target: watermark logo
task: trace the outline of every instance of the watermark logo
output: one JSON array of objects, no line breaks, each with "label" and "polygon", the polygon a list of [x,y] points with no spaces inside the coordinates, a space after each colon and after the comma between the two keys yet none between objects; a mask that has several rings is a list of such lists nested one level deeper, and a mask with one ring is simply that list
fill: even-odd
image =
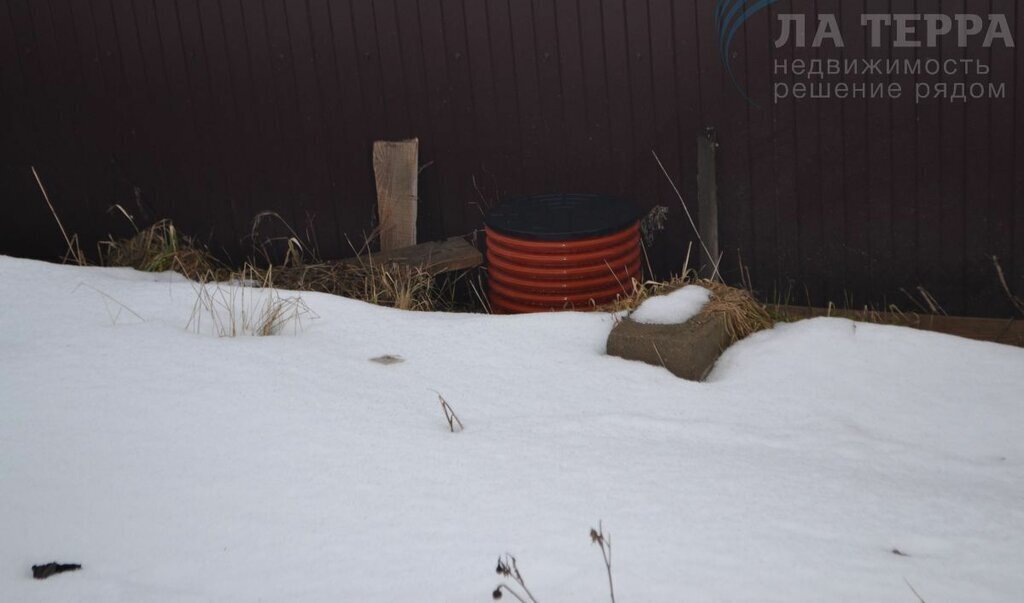
[{"label": "watermark logo", "polygon": [[[878,98],[895,99],[913,91],[916,102],[935,99],[957,102],[985,98],[1006,98],[1007,82],[994,81],[989,63],[985,59],[952,58],[939,47],[1015,48],[1013,29],[1004,14],[865,13],[857,20],[847,19],[845,31],[836,15],[831,13],[806,14],[778,13],[775,20],[778,26],[773,48],[815,49],[814,58],[788,58],[779,54],[772,60],[772,102],[788,99]],[[759,107],[735,76],[732,65],[731,48],[736,34],[751,17],[775,4],[778,0],[718,0],[714,12],[720,57],[730,80],[747,101]],[[912,57],[889,52],[887,58],[852,57],[845,42],[851,34],[864,42],[865,49],[924,49]]]},{"label": "watermark logo", "polygon": [[733,84],[749,103],[757,105],[748,95],[744,87],[740,85],[736,78],[732,67],[731,54],[731,47],[736,34],[747,21],[756,14],[766,9],[780,0],[717,0],[715,11],[715,25],[718,36],[718,47],[721,59],[728,75]]}]

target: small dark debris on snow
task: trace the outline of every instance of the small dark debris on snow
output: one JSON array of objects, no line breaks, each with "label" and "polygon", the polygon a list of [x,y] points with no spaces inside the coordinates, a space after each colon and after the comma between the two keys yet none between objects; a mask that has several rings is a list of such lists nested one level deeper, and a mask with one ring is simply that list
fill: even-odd
[{"label": "small dark debris on snow", "polygon": [[60,564],[56,562],[52,562],[42,565],[36,565],[32,566],[33,577],[36,579],[45,579],[53,575],[69,571],[79,570],[82,566],[79,564]]},{"label": "small dark debris on snow", "polygon": [[897,548],[893,548],[891,551],[892,554],[899,556],[905,557],[909,557],[909,555],[903,552]]},{"label": "small dark debris on snow", "polygon": [[378,363],[384,365],[389,365],[404,362],[404,358],[396,355],[387,354],[377,357],[371,358],[370,361]]}]

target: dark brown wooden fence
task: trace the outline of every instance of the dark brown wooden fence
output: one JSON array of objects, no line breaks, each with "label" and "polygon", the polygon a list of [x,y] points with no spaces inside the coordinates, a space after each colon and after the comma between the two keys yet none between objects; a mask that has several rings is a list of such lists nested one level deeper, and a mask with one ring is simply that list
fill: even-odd
[{"label": "dark brown wooden fence", "polygon": [[[340,257],[372,227],[374,196],[369,150],[374,139],[421,138],[421,240],[469,232],[480,226],[482,209],[509,194],[548,191],[607,192],[628,195],[645,206],[669,206],[669,222],[650,253],[659,273],[680,268],[692,231],[650,152],[655,149],[696,211],[696,137],[707,126],[718,130],[719,219],[724,273],[737,281],[739,257],[764,296],[789,297],[791,303],[909,303],[900,289],[926,288],[950,313],[1006,315],[1011,311],[990,258],[998,255],[1009,285],[1024,294],[1024,118],[1024,65],[1017,50],[975,43],[962,50],[949,35],[938,48],[871,48],[858,23],[861,13],[1003,13],[1023,36],[1024,10],[1013,0],[785,0],[753,16],[739,31],[727,55],[740,89],[725,72],[712,0],[5,0],[0,3],[0,188],[5,209],[0,244],[2,253],[47,258],[61,256],[63,243],[28,168],[37,166],[68,229],[90,242],[126,228],[122,217],[107,212],[117,202],[144,221],[166,217],[233,256],[245,253],[254,215],[272,210],[315,239],[324,257]],[[979,59],[992,69],[977,82],[1006,84],[1004,98],[914,101],[913,87],[927,75],[882,75],[869,81],[902,82],[906,94],[897,100],[851,98],[771,100],[775,82],[796,83],[801,77],[775,70],[776,61],[832,57]],[[848,41],[844,51],[773,46],[780,29],[776,13],[837,13]]]}]

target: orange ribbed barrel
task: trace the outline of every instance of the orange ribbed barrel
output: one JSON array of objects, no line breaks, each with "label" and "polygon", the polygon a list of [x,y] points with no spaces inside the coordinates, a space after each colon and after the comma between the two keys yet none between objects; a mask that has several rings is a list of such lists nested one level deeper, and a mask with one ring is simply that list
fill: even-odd
[{"label": "orange ribbed barrel", "polygon": [[490,302],[492,311],[499,313],[520,313],[570,309],[585,309],[612,301],[620,295],[632,293],[635,280],[639,280],[641,271],[639,213],[634,205],[623,199],[598,195],[563,194],[522,197],[506,201],[490,212],[485,219]]}]

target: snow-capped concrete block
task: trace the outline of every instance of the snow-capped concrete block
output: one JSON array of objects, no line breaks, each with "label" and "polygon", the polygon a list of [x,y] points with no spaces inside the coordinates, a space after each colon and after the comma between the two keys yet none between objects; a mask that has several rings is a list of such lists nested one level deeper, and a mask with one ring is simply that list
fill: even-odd
[{"label": "snow-capped concrete block", "polygon": [[705,378],[721,354],[731,343],[722,314],[702,313],[681,324],[645,324],[625,318],[611,330],[607,343],[607,354],[664,367],[676,376],[698,382]]}]

